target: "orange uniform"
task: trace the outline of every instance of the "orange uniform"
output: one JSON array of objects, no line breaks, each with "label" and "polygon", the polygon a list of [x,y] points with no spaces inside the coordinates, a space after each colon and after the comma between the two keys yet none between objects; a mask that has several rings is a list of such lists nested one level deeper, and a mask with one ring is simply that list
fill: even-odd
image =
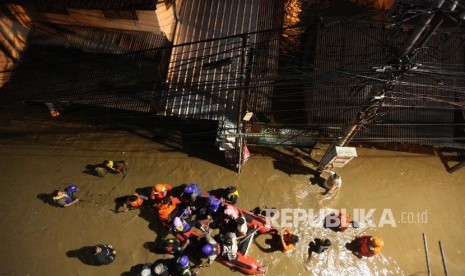
[{"label": "orange uniform", "polygon": [[175,210],[180,201],[179,199],[175,197],[174,199],[173,197],[169,203],[161,203],[157,204],[158,212],[159,219],[163,222],[167,222],[170,214]]},{"label": "orange uniform", "polygon": [[281,234],[281,241],[283,249],[283,252],[287,252],[292,250],[295,249],[295,245],[293,242],[292,238],[294,235],[292,231],[288,228],[286,227],[282,229]]},{"label": "orange uniform", "polygon": [[357,252],[361,255],[366,257],[370,257],[375,255],[379,253],[384,243],[376,245],[373,241],[374,241],[374,237],[370,236],[363,236],[358,238],[357,239],[358,250]]},{"label": "orange uniform", "polygon": [[142,206],[143,202],[144,202],[143,198],[140,197],[138,193],[134,193],[133,195],[137,197],[137,199],[133,201],[129,200],[129,205],[133,208],[137,208],[141,206]]}]

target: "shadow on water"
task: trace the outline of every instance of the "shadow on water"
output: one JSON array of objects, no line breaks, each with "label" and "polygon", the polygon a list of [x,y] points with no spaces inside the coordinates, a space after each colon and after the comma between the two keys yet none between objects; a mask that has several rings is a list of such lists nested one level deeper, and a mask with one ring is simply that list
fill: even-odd
[{"label": "shadow on water", "polygon": [[456,171],[461,168],[465,167],[465,151],[461,150],[451,149],[446,149],[440,149],[435,151],[435,154],[439,157],[441,162],[446,170],[450,173],[452,173]]},{"label": "shadow on water", "polygon": [[121,273],[121,276],[132,276],[141,275],[141,271],[143,270],[145,264],[138,264],[133,266],[132,266],[130,270],[126,272]]},{"label": "shadow on water", "polygon": [[[156,117],[152,114],[143,114],[143,113],[82,106],[79,107],[75,106],[73,111],[68,112],[66,116],[71,122],[75,121],[80,122],[84,121],[87,124],[92,124],[99,129],[117,131],[126,131],[149,141],[155,142],[165,147],[159,151],[166,151],[181,152],[207,161],[220,166],[227,167],[225,162],[223,153],[219,151],[215,141],[218,123],[202,120],[189,120],[185,119]],[[90,166],[87,168],[87,173],[96,175]],[[94,119],[98,116],[98,120]]]},{"label": "shadow on water", "polygon": [[267,239],[263,242],[268,246],[266,247],[255,240],[253,241],[254,243],[257,247],[259,249],[263,252],[266,253],[270,253],[278,251],[281,251],[281,240],[279,235],[271,235],[270,238]]},{"label": "shadow on water", "polygon": [[101,266],[102,264],[97,262],[94,255],[95,246],[84,246],[84,247],[66,252],[66,255],[70,258],[77,258],[84,264],[94,266]]},{"label": "shadow on water", "polygon": [[357,240],[354,240],[345,244],[345,248],[348,250],[358,258],[361,258],[354,253],[357,252],[358,249]]},{"label": "shadow on water", "polygon": [[169,232],[158,219],[158,215],[156,209],[152,207],[153,208],[144,208],[140,210],[140,212],[139,216],[149,222],[148,228],[156,233],[156,237],[154,242],[153,243],[149,242],[144,245],[144,247],[148,248],[149,250],[153,250],[158,252],[158,248],[160,248],[164,240],[169,233]]},{"label": "shadow on water", "polygon": [[310,178],[310,184],[315,185],[317,185],[326,190],[328,189],[324,186],[326,179],[322,177],[322,176],[316,173]]},{"label": "shadow on water", "polygon": [[208,194],[213,196],[217,198],[223,198],[228,194],[226,189],[224,188],[216,188],[218,189],[210,190],[209,189]]},{"label": "shadow on water", "polygon": [[[32,121],[36,121],[44,127],[43,131],[50,135],[59,134],[71,134],[65,141],[83,140],[83,134],[99,131],[126,131],[147,140],[156,142],[166,147],[165,151],[179,151],[191,156],[197,157],[217,165],[226,167],[224,157],[215,143],[218,126],[217,121],[161,117],[156,115],[160,108],[166,104],[159,94],[163,91],[167,66],[170,56],[169,49],[164,48],[151,51],[137,52],[125,55],[114,54],[118,51],[125,52],[130,45],[115,45],[114,41],[132,41],[132,39],[118,39],[122,37],[133,38],[134,34],[117,32],[109,30],[89,30],[84,28],[42,24],[36,24],[29,34],[27,42],[28,46],[15,73],[2,88],[2,93],[21,104],[30,103],[41,107],[40,117],[30,116]],[[89,41],[87,33],[92,31],[101,44],[100,49],[114,49],[114,51],[98,52],[93,49],[95,41]],[[45,103],[52,103],[60,114],[57,118],[51,118]],[[120,151],[120,146],[107,145],[97,151]],[[42,43],[50,37],[68,37],[49,45]],[[56,122],[74,124],[79,123],[83,127],[57,127]],[[152,34],[146,34],[147,38],[144,43],[155,43]],[[27,106],[22,105],[23,112],[30,113]],[[45,142],[57,144],[51,139]]]},{"label": "shadow on water", "polygon": [[310,156],[297,155],[293,150],[291,150],[284,148],[280,149],[274,148],[259,148],[255,147],[250,149],[254,154],[259,154],[268,156],[274,159],[273,163],[275,169],[280,170],[290,175],[298,174],[303,175],[317,175],[317,171],[313,169],[315,162]]},{"label": "shadow on water", "polygon": [[45,193],[41,193],[36,196],[38,199],[43,200],[41,201],[45,204],[48,204],[55,207],[63,207],[59,205],[54,202],[53,197],[57,195],[58,191],[59,190],[56,190],[51,193],[47,194]]}]

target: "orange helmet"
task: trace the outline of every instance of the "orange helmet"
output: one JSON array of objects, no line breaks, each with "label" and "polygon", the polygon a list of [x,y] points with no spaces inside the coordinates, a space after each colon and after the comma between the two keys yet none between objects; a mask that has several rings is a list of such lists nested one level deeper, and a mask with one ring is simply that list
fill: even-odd
[{"label": "orange helmet", "polygon": [[378,237],[374,236],[375,237],[370,238],[371,245],[374,247],[376,247],[380,248],[384,246],[384,241]]},{"label": "orange helmet", "polygon": [[161,183],[162,184],[158,184],[154,185],[154,186],[152,190],[153,195],[158,199],[163,199],[171,189],[171,186],[167,184]]}]

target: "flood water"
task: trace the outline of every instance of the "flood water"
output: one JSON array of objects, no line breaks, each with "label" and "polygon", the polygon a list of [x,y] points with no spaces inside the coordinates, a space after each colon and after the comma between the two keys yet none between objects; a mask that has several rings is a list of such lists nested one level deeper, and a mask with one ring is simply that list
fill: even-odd
[{"label": "flood water", "polygon": [[[442,241],[449,275],[465,275],[464,239],[460,239],[465,225],[465,206],[462,199],[465,194],[465,168],[452,174],[447,173],[439,157],[432,152],[424,154],[391,151],[357,147],[358,156],[343,168],[335,169],[343,178],[343,186],[335,197],[326,199],[321,195],[323,188],[310,184],[311,166],[285,157],[285,151],[251,151],[252,155],[240,175],[225,167],[223,157],[209,139],[204,141],[196,136],[182,134],[182,128],[161,128],[154,123],[149,127],[99,125],[100,116],[82,118],[73,114],[65,114],[53,120],[48,116],[46,108],[14,105],[2,105],[0,121],[0,207],[2,211],[0,222],[0,275],[129,275],[133,266],[171,257],[152,252],[149,247],[156,237],[151,212],[132,211],[117,214],[113,212],[115,198],[133,193],[136,189],[162,182],[178,185],[195,182],[205,191],[235,185],[239,188],[240,195],[239,206],[248,209],[266,206],[292,212],[329,212],[343,208],[354,217],[361,212],[372,212],[371,216],[359,221],[361,227],[340,233],[322,227],[321,219],[309,226],[301,222],[291,228],[301,237],[296,250],[287,254],[278,251],[267,253],[266,236],[258,236],[248,253],[267,267],[267,275],[428,275],[422,233],[426,235],[433,275],[444,275],[438,241]],[[372,258],[358,259],[344,246],[358,235],[377,235],[386,242],[380,254]],[[90,266],[79,250],[100,243],[111,243],[117,251],[116,261],[108,266]],[[73,182],[81,188],[78,194],[82,201],[68,208],[56,208],[41,200],[42,195],[65,187]],[[126,176],[114,175],[100,178],[85,172],[87,165],[99,163],[107,159],[126,160],[129,164]],[[318,237],[330,238],[332,245],[325,253],[308,258],[307,243]],[[212,267],[200,269],[200,275],[241,275],[215,262]],[[382,214],[394,220],[379,228]],[[313,157],[318,160],[322,152],[315,151]]]},{"label": "flood water", "polygon": [[[174,186],[195,181],[206,191],[230,185],[238,185],[241,197],[238,205],[247,209],[262,206],[319,211],[345,208],[353,216],[358,209],[376,209],[370,218],[360,222],[360,228],[338,233],[321,227],[322,223],[310,226],[298,225],[292,228],[302,237],[296,250],[287,254],[280,252],[264,253],[258,246],[266,247],[265,236],[259,236],[248,253],[267,266],[267,275],[427,275],[422,233],[427,235],[432,270],[436,276],[443,273],[438,241],[442,241],[450,275],[463,275],[465,271],[463,251],[465,241],[460,238],[465,226],[463,196],[465,192],[465,169],[449,175],[438,157],[433,154],[417,154],[362,148],[357,149],[359,155],[346,166],[335,170],[342,175],[343,185],[337,196],[323,200],[321,187],[309,183],[312,174],[278,155],[253,154],[240,175],[222,166],[222,157],[215,148],[205,143],[189,143],[189,136],[178,136],[174,130],[169,133],[170,139],[148,139],[155,134],[168,131],[153,129],[150,133],[145,129],[124,131],[92,126],[84,121],[66,122],[67,114],[53,120],[49,118],[45,106],[32,110],[27,107],[18,107],[21,113],[2,117],[1,130],[0,204],[2,212],[0,223],[0,275],[129,275],[132,266],[170,257],[154,253],[144,246],[156,239],[151,215],[142,215],[138,210],[116,214],[112,211],[115,198],[133,193],[135,189],[150,186],[155,183],[166,182]],[[381,253],[373,258],[356,259],[344,246],[357,235],[377,235],[384,239],[385,245]],[[111,243],[117,250],[116,260],[109,266],[91,266],[82,261],[77,250],[98,243]],[[84,200],[68,208],[56,208],[42,201],[39,195],[63,188],[72,182],[80,186],[79,197]],[[125,160],[129,163],[127,176],[111,175],[101,178],[85,173],[86,165],[99,163],[106,159]],[[330,238],[333,244],[327,252],[308,259],[307,244],[316,237]],[[240,275],[215,262],[210,268],[203,268],[200,275]],[[384,209],[389,209],[395,219],[396,227],[390,224],[375,228],[368,223],[372,219],[378,227]],[[10,108],[2,114],[13,114]],[[314,152],[315,159],[322,153]]]}]

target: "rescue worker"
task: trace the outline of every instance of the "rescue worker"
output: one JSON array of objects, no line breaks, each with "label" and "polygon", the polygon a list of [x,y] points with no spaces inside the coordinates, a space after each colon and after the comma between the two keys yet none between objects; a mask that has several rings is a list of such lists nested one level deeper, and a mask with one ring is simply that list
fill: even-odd
[{"label": "rescue worker", "polygon": [[185,220],[180,217],[175,217],[173,220],[172,230],[173,234],[184,233],[188,232],[191,228],[191,225],[185,221]]},{"label": "rescue worker", "polygon": [[[211,230],[207,231],[205,231],[205,236],[201,240],[199,248],[201,249],[201,254],[198,254],[200,259],[203,261],[199,264],[199,268],[203,266],[208,267],[214,262],[217,257],[219,253],[219,250],[218,243],[210,234]],[[207,259],[206,263],[203,262],[204,258],[208,258]]]},{"label": "rescue worker", "polygon": [[53,198],[54,202],[62,207],[67,207],[79,201],[79,199],[75,197],[75,193],[78,191],[78,187],[74,184],[72,184],[64,189],[64,191],[58,191],[56,196],[54,197]]},{"label": "rescue worker", "polygon": [[181,244],[177,239],[173,238],[169,238],[169,239],[164,240],[162,246],[163,251],[169,254],[173,254],[175,255],[181,252],[182,251]]},{"label": "rescue worker", "polygon": [[359,258],[366,257],[371,257],[379,253],[384,245],[384,241],[378,237],[374,236],[363,236],[361,237],[356,237],[355,242],[356,249],[353,253]]},{"label": "rescue worker", "polygon": [[236,205],[238,201],[239,195],[239,193],[236,186],[229,186],[224,190],[226,190],[226,194],[224,197],[225,201],[226,201],[234,205]]},{"label": "rescue worker", "polygon": [[190,241],[189,239],[190,233],[192,226],[182,218],[180,217],[176,217],[173,219],[173,223],[171,229],[172,232],[176,237],[182,244],[181,248],[181,252],[183,250],[189,245]]},{"label": "rescue worker", "polygon": [[104,245],[100,244],[95,246],[94,253],[95,257],[98,263],[103,264],[109,264],[113,262],[115,258],[116,254],[116,250],[113,249],[112,245]]},{"label": "rescue worker", "polygon": [[176,261],[176,274],[174,275],[185,276],[191,276],[192,274],[192,273],[189,267],[189,260],[188,256],[184,255],[182,256],[180,256]]},{"label": "rescue worker", "polygon": [[163,198],[157,205],[158,216],[160,221],[164,224],[168,224],[171,220],[171,215],[177,207],[180,202],[180,200],[176,197],[168,197],[170,196]]},{"label": "rescue worker", "polygon": [[136,209],[140,207],[145,203],[143,202],[148,200],[148,197],[141,195],[137,193],[133,193],[135,194],[128,196],[126,200],[123,204],[122,207],[123,207],[123,211],[126,212],[129,210]]},{"label": "rescue worker", "polygon": [[201,218],[207,218],[211,220],[216,217],[216,214],[222,205],[223,200],[215,198],[214,196],[209,195],[206,197],[202,197],[199,199],[200,203],[198,205],[201,207],[198,213],[199,217],[197,217],[197,219]]},{"label": "rescue worker", "polygon": [[106,169],[113,173],[122,173],[124,169],[127,164],[128,163],[123,160],[117,161],[108,160],[105,160],[103,163]]},{"label": "rescue worker", "polygon": [[222,205],[222,199],[218,199],[213,196],[209,195],[208,198],[208,212],[210,215],[214,215],[219,209]]},{"label": "rescue worker", "polygon": [[192,207],[197,199],[199,197],[203,194],[197,184],[193,183],[190,184],[188,184],[184,189],[181,195],[181,200],[186,203],[187,203],[187,205]]},{"label": "rescue worker", "polygon": [[167,197],[172,188],[169,184],[165,183],[158,183],[153,186],[151,196],[151,200],[155,203],[160,202],[163,198]]},{"label": "rescue worker", "polygon": [[299,241],[299,237],[292,232],[289,228],[286,227],[281,230],[281,239],[282,251],[285,253],[291,251],[296,248],[295,247],[296,243]]}]

